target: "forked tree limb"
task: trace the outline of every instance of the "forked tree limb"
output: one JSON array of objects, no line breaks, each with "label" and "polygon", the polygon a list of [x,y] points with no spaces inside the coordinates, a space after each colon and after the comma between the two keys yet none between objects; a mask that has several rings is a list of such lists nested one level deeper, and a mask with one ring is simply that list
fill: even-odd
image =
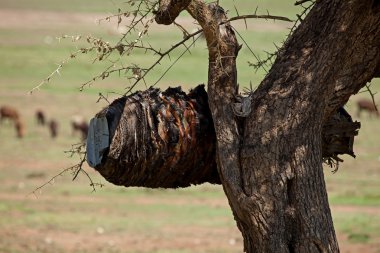
[{"label": "forked tree limb", "polygon": [[180,13],[190,4],[191,0],[160,0],[159,5],[159,9],[155,14],[155,21],[159,24],[169,25],[173,23]]}]

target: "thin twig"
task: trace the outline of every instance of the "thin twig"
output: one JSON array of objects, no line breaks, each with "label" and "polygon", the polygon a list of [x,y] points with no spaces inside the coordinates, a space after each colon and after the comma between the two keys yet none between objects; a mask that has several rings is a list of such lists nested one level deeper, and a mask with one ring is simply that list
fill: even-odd
[{"label": "thin twig", "polygon": [[[261,62],[259,58],[253,51],[245,40],[241,35],[236,29],[232,27],[233,29],[238,35],[242,40],[244,44],[245,44],[252,54],[256,59],[259,62]],[[264,67],[263,65],[262,67],[265,71],[267,73],[269,72]]]},{"label": "thin twig", "polygon": [[183,26],[174,21],[173,24],[179,28],[182,32],[184,35],[185,36],[189,36],[190,34]]},{"label": "thin twig", "polygon": [[58,68],[57,68],[47,77],[36,86],[31,89],[28,93],[31,94],[35,91],[40,89],[43,85],[49,82],[53,76],[60,73],[59,71],[62,69],[63,65],[67,63],[68,59],[66,59],[58,65]]},{"label": "thin twig", "polygon": [[140,80],[144,79],[149,72],[160,63],[163,58],[168,55],[175,49],[186,42],[186,41],[200,33],[204,31],[201,29],[191,34],[180,41],[174,45],[166,51],[162,53],[158,59],[145,71],[143,75],[139,78],[129,87],[127,91],[124,95],[125,95],[132,91],[136,85],[137,85]]},{"label": "thin twig", "polygon": [[281,16],[265,15],[261,15],[251,14],[249,15],[244,15],[233,17],[227,20],[220,23],[220,25],[233,21],[237,20],[246,19],[252,19],[250,18],[258,19],[275,20],[285,21],[290,22],[295,22],[290,19],[286,17]]},{"label": "thin twig", "polygon": [[86,160],[86,152],[82,152],[82,148],[86,146],[82,143],[78,144],[73,144],[71,150],[67,151],[65,151],[65,153],[69,153],[71,158],[74,154],[79,154],[81,157],[80,161],[76,164],[67,168],[64,169],[60,172],[54,176],[52,177],[46,182],[35,189],[30,193],[28,195],[32,194],[36,196],[36,192],[40,191],[43,188],[50,184],[51,186],[55,180],[57,178],[61,176],[67,172],[72,172],[73,176],[72,180],[74,181],[78,176],[80,172],[84,173],[89,180],[90,181],[90,185],[92,188],[92,192],[96,191],[95,185],[96,186],[104,186],[100,183],[94,183],[92,179],[88,173],[83,169],[83,166]]},{"label": "thin twig", "polygon": [[99,97],[97,101],[95,102],[98,103],[99,103],[101,99],[104,99],[109,105],[110,103],[107,98],[108,97],[106,97],[101,93],[99,93]]},{"label": "thin twig", "polygon": [[376,93],[375,92],[374,94],[370,88],[371,83],[370,85],[366,84],[365,86],[370,95],[374,106],[377,112],[379,112],[375,101],[375,97]]},{"label": "thin twig", "polygon": [[55,179],[67,172],[73,170],[75,166],[74,166],[67,168],[62,171],[51,178],[50,179],[50,180],[46,182],[32,191],[32,192],[28,194],[28,196],[32,194],[36,196],[36,192],[40,191],[41,189],[50,184],[54,184],[52,183],[56,180]]},{"label": "thin twig", "polygon": [[[136,14],[131,22],[132,25],[128,27],[128,29],[123,35],[120,39],[118,44],[122,42],[128,34],[130,34],[132,30],[134,30],[137,25],[138,24],[148,16],[152,11],[158,3],[157,3],[152,6],[151,7],[151,8],[147,10],[145,14],[143,14],[136,22],[136,18],[137,16]],[[138,9],[139,9],[143,1],[141,1],[139,6]]]},{"label": "thin twig", "polygon": [[82,167],[85,161],[86,161],[86,157],[87,151],[81,160],[77,165],[77,170],[74,175],[72,181],[74,181],[77,177],[79,173],[82,169]]},{"label": "thin twig", "polygon": [[[186,52],[190,52],[188,48],[186,46],[186,50],[184,50],[178,58],[170,65],[160,77],[152,86],[155,86],[167,73],[177,62]],[[200,37],[197,37],[190,45],[189,47],[193,46],[198,39]]]},{"label": "thin twig", "polygon": [[296,5],[300,5],[307,2],[314,2],[314,0],[298,0],[300,1],[296,1],[295,4]]}]

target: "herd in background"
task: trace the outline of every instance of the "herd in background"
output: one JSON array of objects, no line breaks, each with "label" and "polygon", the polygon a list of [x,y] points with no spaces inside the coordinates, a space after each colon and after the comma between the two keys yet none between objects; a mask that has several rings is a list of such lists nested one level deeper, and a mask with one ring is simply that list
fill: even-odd
[{"label": "herd in background", "polygon": [[[13,126],[16,132],[16,136],[19,138],[23,138],[26,133],[26,126],[24,121],[21,116],[18,110],[11,106],[5,105],[0,107],[0,121],[1,125],[4,125],[4,121],[9,121]],[[47,127],[51,137],[53,139],[57,137],[59,132],[59,124],[57,120],[53,118],[48,121],[46,115],[44,111],[40,109],[35,112],[35,117],[37,125],[43,127]],[[87,138],[88,128],[88,124],[84,117],[79,115],[72,116],[71,123],[70,121],[73,136],[79,134],[83,142]]]},{"label": "herd in background", "polygon": [[[11,106],[5,105],[0,107],[0,122],[3,126],[3,121],[7,120],[11,122],[16,132],[16,136],[19,138],[24,138],[26,131],[26,127],[24,122],[20,114],[17,109]],[[35,114],[36,121],[39,126],[47,126],[50,133],[51,138],[57,138],[59,131],[59,124],[56,119],[51,119],[47,122],[46,114],[42,109],[38,109]],[[88,128],[88,124],[84,117],[79,115],[76,115],[71,118],[71,123],[70,121],[73,136],[79,134],[83,141],[87,138]],[[378,117],[380,116],[380,114],[372,100],[365,99],[361,99],[356,102],[357,108],[357,116],[359,119],[363,111],[366,111],[370,116],[374,115]]]}]

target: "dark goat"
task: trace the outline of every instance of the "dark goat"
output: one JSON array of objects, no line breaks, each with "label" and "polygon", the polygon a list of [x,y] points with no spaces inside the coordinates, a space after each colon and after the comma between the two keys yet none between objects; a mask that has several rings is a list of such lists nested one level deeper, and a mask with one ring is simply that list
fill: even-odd
[{"label": "dark goat", "polygon": [[59,125],[57,121],[53,119],[51,120],[50,121],[48,127],[49,127],[50,133],[52,138],[56,138],[58,134],[58,129]]},{"label": "dark goat", "polygon": [[73,121],[71,122],[72,126],[72,131],[73,135],[77,132],[79,132],[81,134],[82,140],[85,140],[87,138],[88,130],[89,127],[87,122],[85,121]]},{"label": "dark goat", "polygon": [[357,112],[357,117],[360,118],[361,112],[364,111],[369,111],[367,112],[371,115],[373,114],[379,117],[379,113],[373,101],[371,101],[367,99],[362,99],[357,102],[358,111]]},{"label": "dark goat", "polygon": [[45,117],[46,119],[44,111],[40,110],[37,110],[35,116],[36,116],[37,124],[39,125],[43,125],[41,126],[45,125]]}]

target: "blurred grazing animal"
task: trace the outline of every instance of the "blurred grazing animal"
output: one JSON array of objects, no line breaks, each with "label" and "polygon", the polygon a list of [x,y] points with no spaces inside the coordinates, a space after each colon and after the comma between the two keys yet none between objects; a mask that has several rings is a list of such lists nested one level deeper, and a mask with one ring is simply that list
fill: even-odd
[{"label": "blurred grazing animal", "polygon": [[72,126],[74,130],[80,132],[82,139],[83,140],[85,140],[87,138],[88,130],[89,127],[87,122],[82,122],[78,124],[73,124]]},{"label": "blurred grazing animal", "polygon": [[59,126],[57,121],[53,119],[51,120],[50,121],[48,127],[49,127],[50,133],[52,138],[56,138],[58,134],[58,128]]},{"label": "blurred grazing animal", "polygon": [[75,126],[78,125],[79,125],[83,122],[85,122],[85,120],[83,116],[79,115],[75,115],[71,117],[72,133],[73,137],[77,131],[78,131]]},{"label": "blurred grazing animal", "polygon": [[380,116],[378,111],[377,110],[375,104],[371,101],[366,99],[362,99],[357,102],[358,111],[357,114],[358,119],[359,117],[360,119],[360,115],[362,111],[368,111],[368,112],[370,116],[373,114],[377,116],[378,117]]},{"label": "blurred grazing animal", "polygon": [[10,106],[2,106],[0,109],[0,120],[2,123],[4,119],[8,119],[15,122],[16,123],[17,119],[18,121],[20,116],[17,110],[17,109]]},{"label": "blurred grazing animal", "polygon": [[15,122],[15,127],[18,139],[19,138],[23,138],[25,134],[25,126],[21,119],[17,119]]},{"label": "blurred grazing animal", "polygon": [[85,121],[83,117],[77,116],[75,117],[73,117],[71,122],[72,128],[72,135],[75,135],[76,132],[79,132],[81,136],[82,140],[84,140],[87,138],[88,130],[89,127],[87,122]]},{"label": "blurred grazing animal", "polygon": [[45,113],[41,110],[37,110],[35,116],[36,116],[37,124],[39,125],[43,125],[41,126],[45,125]]}]

